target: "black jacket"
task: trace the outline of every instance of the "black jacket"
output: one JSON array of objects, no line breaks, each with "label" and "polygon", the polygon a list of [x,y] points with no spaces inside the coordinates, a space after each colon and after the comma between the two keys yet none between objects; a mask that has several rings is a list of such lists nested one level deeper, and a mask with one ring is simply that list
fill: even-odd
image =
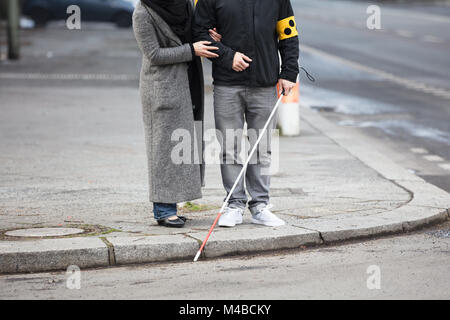
[{"label": "black jacket", "polygon": [[[275,85],[280,78],[295,82],[298,73],[299,43],[297,30],[293,11],[289,0],[198,0],[194,14],[193,29],[194,41],[206,40],[210,41],[219,48],[219,58],[213,59],[213,71],[214,85],[242,85],[254,87],[263,87]],[[253,60],[245,71],[237,72],[232,69],[233,58],[236,51],[243,53]],[[215,43],[209,35],[208,30],[215,27],[222,36],[222,42]],[[280,53],[282,63],[280,72],[279,54]]]}]

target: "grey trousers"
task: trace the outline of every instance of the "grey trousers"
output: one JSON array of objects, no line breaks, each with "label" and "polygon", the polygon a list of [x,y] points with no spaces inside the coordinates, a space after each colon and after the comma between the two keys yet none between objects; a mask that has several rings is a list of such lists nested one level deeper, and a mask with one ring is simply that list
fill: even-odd
[{"label": "grey trousers", "polygon": [[[276,87],[214,86],[214,103],[215,125],[218,132],[217,137],[221,147],[221,170],[223,185],[228,195],[243,166],[244,160],[240,158],[242,134],[245,122],[247,123],[248,139],[251,148],[254,145],[271,112],[277,101]],[[271,136],[270,131],[276,127],[276,115],[262,139],[255,154],[246,170],[245,179],[241,178],[229,201],[229,206],[245,208],[248,200],[246,194],[245,185],[251,198],[248,204],[250,208],[261,203],[269,204],[270,176],[268,171],[271,161]]]}]

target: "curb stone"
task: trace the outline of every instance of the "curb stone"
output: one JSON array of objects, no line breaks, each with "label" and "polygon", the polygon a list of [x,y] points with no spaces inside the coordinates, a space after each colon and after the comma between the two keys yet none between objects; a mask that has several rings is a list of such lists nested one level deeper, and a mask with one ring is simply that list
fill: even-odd
[{"label": "curb stone", "polygon": [[104,267],[109,266],[108,248],[99,238],[65,238],[61,239],[47,239],[17,242],[18,241],[0,241],[0,273],[11,273],[34,272],[58,270],[66,269],[69,265],[76,265],[81,268],[92,267]]},{"label": "curb stone", "polygon": [[[203,253],[207,258],[246,253],[285,249],[297,248],[303,246],[314,245],[322,243],[319,232],[288,226],[283,226],[274,228],[260,227],[251,231],[239,229],[231,229],[224,232],[217,232],[212,234],[205,247]],[[192,237],[202,242],[208,232],[199,232],[188,234]]]},{"label": "curb stone", "polygon": [[115,260],[117,264],[129,264],[155,262],[176,260],[180,260],[190,258],[192,254],[198,250],[199,246],[198,242],[196,240],[180,235],[163,235],[159,236],[127,237],[111,237],[107,239],[114,247]]}]

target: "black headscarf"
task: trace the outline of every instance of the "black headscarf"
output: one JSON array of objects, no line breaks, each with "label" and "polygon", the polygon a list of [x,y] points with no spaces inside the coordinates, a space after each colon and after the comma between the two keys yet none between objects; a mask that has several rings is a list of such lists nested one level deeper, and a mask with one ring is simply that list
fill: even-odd
[{"label": "black headscarf", "polygon": [[195,56],[192,41],[191,27],[193,12],[193,8],[189,0],[142,0],[140,1],[152,9],[169,25],[172,30],[180,39],[184,43],[190,43],[194,59],[188,63],[188,74],[192,103],[196,107],[194,110],[194,114],[198,120],[203,118],[203,76],[200,57]]},{"label": "black headscarf", "polygon": [[175,34],[181,39],[183,43],[191,42],[191,19],[192,15],[190,7],[189,0],[141,0],[143,3],[151,8],[167,23]]}]

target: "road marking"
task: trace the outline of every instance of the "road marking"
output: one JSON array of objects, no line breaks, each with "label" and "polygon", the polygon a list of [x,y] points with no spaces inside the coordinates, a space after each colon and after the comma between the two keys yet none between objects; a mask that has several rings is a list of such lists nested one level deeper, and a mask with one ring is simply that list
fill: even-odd
[{"label": "road marking", "polygon": [[[55,53],[50,51],[48,52],[34,52],[28,53],[22,56],[34,58],[36,57],[59,58],[81,58],[86,57],[86,54],[80,53],[72,53],[68,54],[60,53]],[[142,55],[138,52],[101,52],[97,53],[93,53],[89,56],[94,56],[103,58],[140,58]]]},{"label": "road marking", "polygon": [[128,74],[63,74],[41,73],[0,73],[0,79],[17,80],[101,80],[122,81],[126,81],[137,80],[140,78],[136,75]]},{"label": "road marking", "polygon": [[419,82],[405,78],[397,76],[393,74],[346,59],[326,52],[306,45],[302,45],[301,48],[304,52],[308,52],[328,59],[333,60],[359,70],[375,75],[392,82],[402,86],[419,92],[423,92],[427,93],[443,98],[450,100],[450,91],[440,88],[435,87]]},{"label": "road marking", "polygon": [[[435,44],[441,44],[446,43],[446,39],[439,38],[431,35],[427,35],[422,37],[410,31],[406,30],[378,29],[370,30],[368,31],[372,32],[376,31],[383,32],[387,32],[387,33],[405,38],[423,41]],[[319,20],[334,23],[340,26],[346,26],[353,27],[357,29],[366,29],[366,26],[362,26],[359,22],[351,22],[341,18],[334,18],[326,17],[314,14],[304,14],[300,13],[296,15],[308,19]]]},{"label": "road marking", "polygon": [[434,162],[441,162],[445,160],[441,157],[436,155],[424,155],[423,158],[429,161]]},{"label": "road marking", "polygon": [[423,37],[423,40],[427,42],[434,43],[438,43],[440,44],[445,43],[445,40],[441,38],[436,37],[431,35],[427,35]]},{"label": "road marking", "polygon": [[438,15],[429,13],[412,13],[408,11],[401,9],[395,9],[391,8],[389,11],[385,11],[384,15],[396,15],[402,18],[411,19],[411,18],[416,19],[423,19],[441,23],[450,23],[450,18],[442,15]]},{"label": "road marking", "polygon": [[336,18],[338,19],[335,19],[335,22],[339,25],[349,25],[348,21],[344,19],[340,18]]},{"label": "road marking", "polygon": [[404,30],[399,30],[395,31],[395,34],[400,35],[398,36],[409,38],[411,38],[415,35],[412,32]]},{"label": "road marking", "polygon": [[426,154],[429,152],[426,149],[422,148],[411,148],[410,151],[417,154]]},{"label": "road marking", "polygon": [[450,163],[442,163],[437,165],[439,165],[439,166],[445,170],[450,170]]}]

